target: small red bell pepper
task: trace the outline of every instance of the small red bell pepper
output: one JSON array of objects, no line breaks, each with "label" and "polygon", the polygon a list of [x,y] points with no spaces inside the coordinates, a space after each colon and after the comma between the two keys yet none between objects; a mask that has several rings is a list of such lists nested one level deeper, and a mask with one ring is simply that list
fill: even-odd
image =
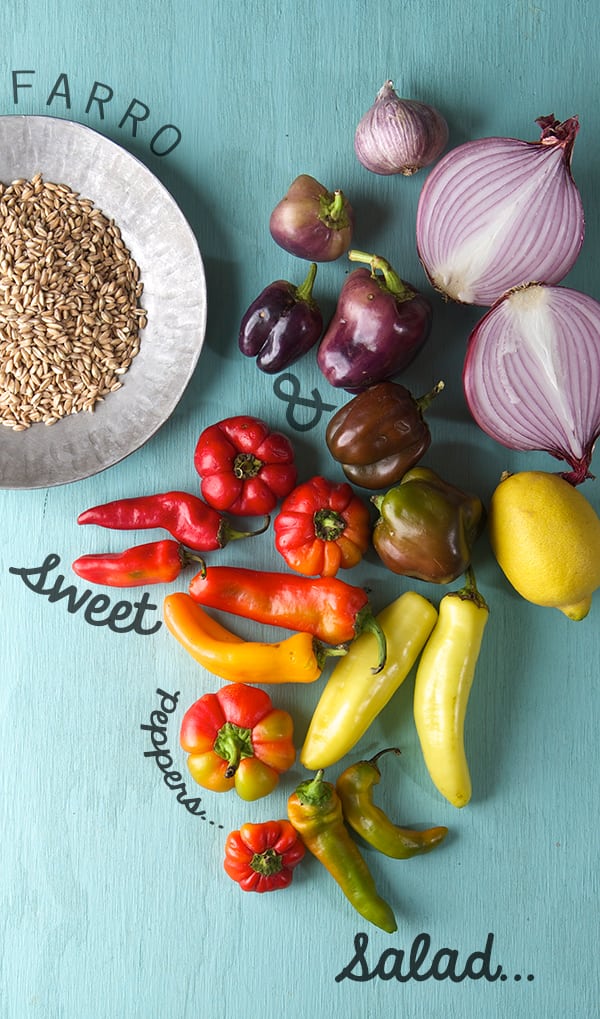
[{"label": "small red bell pepper", "polygon": [[268,515],[282,498],[288,495],[297,482],[297,469],[294,462],[294,450],[288,438],[280,432],[274,431],[262,420],[249,416],[233,416],[206,428],[198,439],[194,455],[194,465],[201,479],[201,493],[207,503],[216,509],[240,516]]},{"label": "small red bell pepper", "polygon": [[348,483],[335,483],[319,475],[298,486],[286,497],[274,522],[275,546],[291,569],[306,576],[333,576],[341,569],[348,569],[358,564],[370,545],[371,525],[369,506],[353,490]]},{"label": "small red bell pepper", "polygon": [[295,760],[296,752],[293,742],[293,720],[288,712],[274,708],[268,694],[260,688],[234,682],[215,693],[206,693],[188,709],[183,718],[180,733],[180,745],[189,754],[187,764],[193,779],[200,785],[215,792],[226,792],[234,788],[242,799],[251,801],[267,795],[276,787],[280,775],[291,767]]},{"label": "small red bell pepper", "polygon": [[172,538],[131,547],[120,553],[88,554],[81,556],[72,563],[72,569],[76,575],[92,583],[115,587],[132,587],[171,582],[177,578],[184,567],[192,563],[203,563],[202,559],[190,552]]},{"label": "small red bell pepper", "polygon": [[262,893],[281,889],[289,886],[293,878],[293,870],[304,858],[305,848],[301,838],[288,820],[278,820],[258,823],[244,823],[239,830],[231,832],[226,840],[224,867],[226,872],[244,891]]},{"label": "small red bell pepper", "polygon": [[163,528],[180,542],[197,551],[213,551],[223,548],[229,541],[262,533],[269,525],[269,518],[261,529],[254,532],[238,531],[215,509],[197,496],[183,491],[170,491],[141,497],[125,498],[89,508],[80,514],[77,523],[82,524],[92,524],[111,529],[125,530]]}]

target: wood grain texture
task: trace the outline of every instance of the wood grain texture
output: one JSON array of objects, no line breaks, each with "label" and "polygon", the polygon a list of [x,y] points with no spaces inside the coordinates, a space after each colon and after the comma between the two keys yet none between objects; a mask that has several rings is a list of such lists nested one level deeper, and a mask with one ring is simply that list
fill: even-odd
[{"label": "wood grain texture", "polygon": [[[567,282],[599,298],[600,227],[595,182],[600,156],[597,92],[598,26],[591,3],[454,4],[446,0],[394,3],[248,0],[246,4],[148,0],[141,11],[107,0],[102,4],[34,0],[24,7],[11,0],[5,11],[5,70],[0,81],[0,114],[30,113],[69,117],[101,131],[143,160],[172,192],[196,232],[208,275],[208,330],[198,369],[176,412],[145,447],[98,477],[56,489],[0,493],[1,531],[0,856],[0,1016],[4,1019],[142,1019],[212,1017],[363,1019],[376,1014],[428,1019],[583,1017],[598,1011],[597,740],[600,599],[580,625],[523,603],[508,589],[482,538],[474,562],[492,613],[468,712],[467,742],[474,787],[473,803],[458,813],[437,796],[423,768],[411,715],[411,676],[357,747],[357,756],[397,742],[403,755],[387,767],[377,800],[404,824],[448,824],[448,844],[431,856],[400,863],[365,854],[397,915],[400,930],[391,937],[371,928],[366,956],[372,970],[386,948],[407,953],[420,933],[431,937],[431,950],[456,949],[459,970],[493,932],[492,968],[502,965],[507,980],[334,980],[353,958],[355,936],[366,928],[317,861],[308,859],[285,895],[243,895],[222,871],[224,835],[243,821],[285,816],[287,795],[304,774],[298,763],[273,795],[252,805],[192,788],[177,737],[183,711],[214,683],[162,629],[149,636],[88,624],[81,609],[33,592],[11,568],[38,568],[51,552],[61,558],[51,577],[85,590],[69,569],[82,552],[117,550],[147,537],[76,526],[79,511],[110,499],[172,488],[198,489],[192,458],[199,430],[231,412],[259,413],[294,438],[301,473],[339,474],[324,445],[327,410],[313,428],[295,431],[288,414],[304,427],[315,408],[289,405],[237,349],[237,326],[247,305],[271,279],[303,279],[305,266],[276,247],[268,232],[268,215],[297,173],[309,172],[331,187],[342,186],[356,208],[358,244],[387,256],[406,278],[425,288],[414,245],[414,214],[423,178],[376,178],[357,164],[352,144],[355,125],[387,77],[404,93],[432,102],[446,114],[453,144],[491,134],[536,138],[535,117],[551,113],[582,119],[573,166],[586,208],[587,232],[583,253]],[[432,339],[402,380],[417,393],[444,377],[447,387],[430,413],[433,443],[426,463],[488,499],[502,470],[556,466],[545,457],[512,455],[484,438],[470,421],[459,384],[464,343],[479,313],[436,301]],[[192,796],[200,794],[205,816],[191,814],[164,781],[152,752],[150,718],[161,702],[156,689],[180,695],[163,739]],[[384,571],[372,553],[352,575],[380,609],[410,584]],[[319,684],[307,689],[283,688],[272,696],[294,715],[299,746],[318,695]],[[269,533],[244,546],[227,546],[218,562],[278,566]],[[341,406],[347,395],[328,389],[310,354],[296,370],[303,396]],[[348,268],[342,262],[320,267],[315,291],[329,313]],[[182,141],[168,157],[153,155],[149,142],[164,124],[178,125]],[[158,622],[166,586],[151,589],[144,626]],[[137,125],[125,114],[134,99],[149,111]],[[599,510],[598,482],[588,482],[585,493]],[[88,106],[94,90],[111,101]],[[109,592],[113,603],[139,594]],[[11,71],[21,73],[15,102]]]}]

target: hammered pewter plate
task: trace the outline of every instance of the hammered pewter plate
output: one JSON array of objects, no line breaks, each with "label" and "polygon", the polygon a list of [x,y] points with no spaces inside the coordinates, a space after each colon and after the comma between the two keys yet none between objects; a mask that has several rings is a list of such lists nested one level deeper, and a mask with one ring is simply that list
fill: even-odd
[{"label": "hammered pewter plate", "polygon": [[113,218],[139,268],[144,288],[141,303],[147,312],[147,324],[141,334],[140,349],[122,379],[123,387],[107,395],[92,411],[68,415],[49,427],[39,422],[20,432],[0,426],[0,489],[31,489],[56,486],[90,477],[126,458],[151,438],[175,409],[196,367],[206,332],[206,284],[203,263],[194,234],[172,196],[145,165],[117,144],[92,129],[71,121],[42,116],[1,116],[0,121],[0,180],[6,184],[41,173],[44,180],[65,184],[95,204],[108,218]]}]

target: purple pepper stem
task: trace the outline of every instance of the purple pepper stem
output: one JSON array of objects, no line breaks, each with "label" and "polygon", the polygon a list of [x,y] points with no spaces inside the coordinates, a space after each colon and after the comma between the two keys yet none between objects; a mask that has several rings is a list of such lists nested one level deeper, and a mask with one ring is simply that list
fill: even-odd
[{"label": "purple pepper stem", "polygon": [[314,303],[314,300],[312,292],[317,270],[317,264],[313,262],[310,266],[304,282],[295,288],[295,296],[297,301],[306,303],[310,305]]},{"label": "purple pepper stem", "polygon": [[344,193],[340,190],[336,190],[332,195],[329,191],[319,197],[319,212],[318,217],[328,228],[337,230],[346,228],[350,221],[346,209],[346,203]]},{"label": "purple pepper stem", "polygon": [[[415,296],[415,291],[402,280],[392,267],[388,261],[381,256],[366,253],[360,250],[353,249],[348,252],[348,259],[354,262],[363,262],[370,266],[372,277],[377,280],[380,286],[394,296],[398,302],[410,300]],[[383,284],[376,274],[378,269],[383,274]]]}]

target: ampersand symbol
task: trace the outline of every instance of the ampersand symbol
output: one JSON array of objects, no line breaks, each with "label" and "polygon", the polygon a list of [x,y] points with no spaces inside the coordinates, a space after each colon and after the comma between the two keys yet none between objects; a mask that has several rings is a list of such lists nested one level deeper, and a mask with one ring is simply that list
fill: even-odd
[{"label": "ampersand symbol", "polygon": [[[311,394],[312,400],[300,395],[301,389],[299,379],[293,373],[286,373],[277,377],[273,387],[275,395],[287,403],[286,418],[288,424],[296,430],[302,432],[310,430],[318,424],[324,411],[330,411],[335,410],[335,406],[324,401],[317,389],[313,388]],[[304,422],[298,421],[295,415],[295,410],[297,406],[315,409],[314,413],[310,419]]]}]

